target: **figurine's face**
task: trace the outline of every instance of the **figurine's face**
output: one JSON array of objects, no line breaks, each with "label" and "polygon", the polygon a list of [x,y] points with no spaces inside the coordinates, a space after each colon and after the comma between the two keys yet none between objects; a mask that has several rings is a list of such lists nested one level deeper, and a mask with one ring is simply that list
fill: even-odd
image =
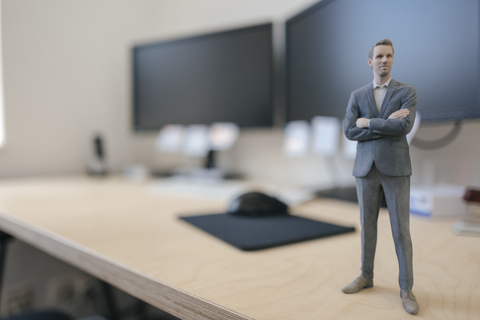
[{"label": "figurine's face", "polygon": [[368,64],[372,69],[375,74],[383,78],[390,75],[390,73],[394,58],[393,53],[393,48],[388,45],[380,45],[375,47],[374,46],[373,54],[373,58],[368,60]]}]

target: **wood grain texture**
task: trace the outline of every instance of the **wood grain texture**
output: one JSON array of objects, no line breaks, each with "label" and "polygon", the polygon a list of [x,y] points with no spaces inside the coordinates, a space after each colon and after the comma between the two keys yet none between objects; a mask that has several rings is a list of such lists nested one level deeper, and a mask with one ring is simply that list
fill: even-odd
[{"label": "wood grain texture", "polygon": [[[360,233],[358,207],[354,204],[331,200],[315,200],[292,209],[294,214],[322,221],[357,227],[357,232],[254,252],[242,252],[178,219],[179,214],[212,213],[225,211],[226,204],[220,201],[187,200],[183,198],[165,197],[153,193],[148,183],[130,183],[119,178],[93,179],[82,177],[64,177],[45,179],[20,179],[0,182],[0,229],[129,293],[182,319],[296,319],[404,319],[411,317],[402,309],[397,279],[398,269],[387,212],[382,210],[379,220],[379,233],[375,269],[375,287],[352,295],[344,295],[340,289],[360,274]],[[428,221],[412,217],[411,224],[414,252],[415,293],[420,305],[420,312],[416,317],[424,319],[479,319],[480,308],[480,238],[455,236],[451,231],[453,220]]]}]

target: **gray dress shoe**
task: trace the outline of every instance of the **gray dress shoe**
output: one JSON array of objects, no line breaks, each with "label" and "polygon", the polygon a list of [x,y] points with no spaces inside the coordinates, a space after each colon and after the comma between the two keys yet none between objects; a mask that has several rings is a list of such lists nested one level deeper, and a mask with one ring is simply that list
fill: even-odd
[{"label": "gray dress shoe", "polygon": [[414,315],[417,314],[419,310],[419,306],[416,300],[416,298],[412,291],[413,290],[400,290],[400,295],[402,299],[402,304],[407,313]]},{"label": "gray dress shoe", "polygon": [[373,279],[367,279],[361,276],[354,281],[350,284],[343,288],[342,289],[343,292],[348,294],[353,293],[355,293],[365,288],[369,288],[373,287]]}]

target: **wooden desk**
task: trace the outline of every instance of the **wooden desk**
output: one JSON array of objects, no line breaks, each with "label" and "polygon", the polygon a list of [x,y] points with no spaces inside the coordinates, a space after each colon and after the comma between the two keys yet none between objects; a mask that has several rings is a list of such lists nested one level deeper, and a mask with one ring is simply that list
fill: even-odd
[{"label": "wooden desk", "polygon": [[[273,320],[346,319],[407,319],[411,317],[402,309],[397,280],[398,270],[387,212],[382,211],[379,221],[379,235],[376,262],[375,287],[352,295],[344,295],[340,289],[360,274],[360,231],[357,205],[333,200],[316,200],[294,208],[293,213],[320,220],[357,227],[358,232],[255,252],[242,252],[176,218],[179,213],[223,212],[227,204],[220,202],[161,197],[150,192],[149,184],[137,184],[125,181],[120,178],[92,179],[84,177],[64,177],[45,179],[20,179],[0,182],[0,229],[137,297],[182,319],[269,319]],[[452,219],[433,222],[411,217],[411,227],[414,249],[415,293],[420,305],[419,319],[478,319],[480,315],[480,238],[455,236],[451,231]]]}]

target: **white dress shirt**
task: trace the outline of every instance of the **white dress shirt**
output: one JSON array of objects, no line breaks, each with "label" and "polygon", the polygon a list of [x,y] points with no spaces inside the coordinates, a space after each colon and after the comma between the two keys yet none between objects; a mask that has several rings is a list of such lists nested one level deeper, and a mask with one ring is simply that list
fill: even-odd
[{"label": "white dress shirt", "polygon": [[380,111],[381,107],[387,91],[387,87],[392,79],[391,77],[387,82],[380,86],[373,79],[374,94],[377,110]]},{"label": "white dress shirt", "polygon": [[[389,80],[382,85],[381,86],[376,83],[373,79],[374,96],[377,109],[380,112],[381,107],[387,91],[388,86],[392,78],[389,79]],[[370,121],[371,120],[367,121],[367,127],[370,127]]]}]

